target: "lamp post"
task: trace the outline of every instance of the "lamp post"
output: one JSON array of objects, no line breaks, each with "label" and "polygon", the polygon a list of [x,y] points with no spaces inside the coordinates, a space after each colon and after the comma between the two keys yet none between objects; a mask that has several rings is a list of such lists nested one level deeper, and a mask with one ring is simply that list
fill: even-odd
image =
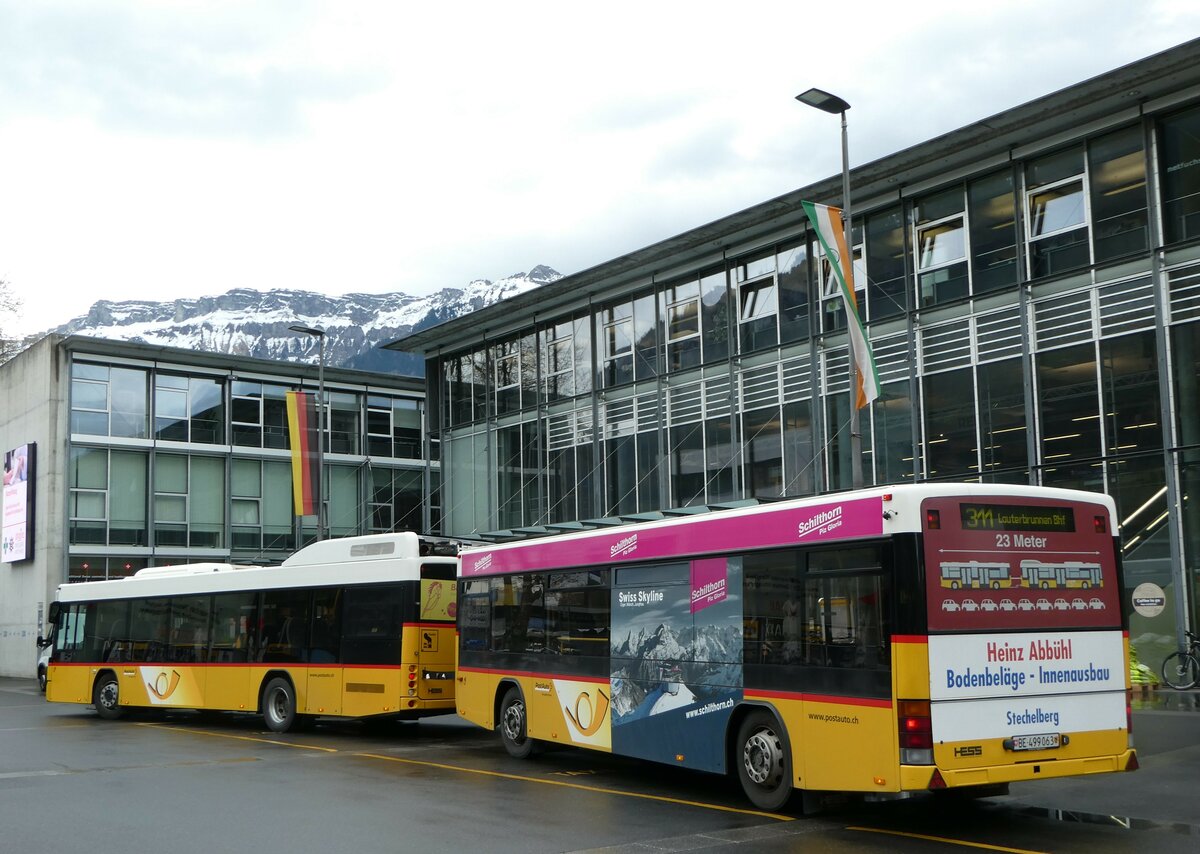
[{"label": "lamp post", "polygon": [[[849,258],[845,259],[845,268],[849,280],[853,278],[853,250],[848,153],[848,138],[846,114],[850,106],[844,99],[814,87],[795,97],[799,102],[831,114],[839,114],[841,118],[841,140],[843,199],[842,212],[845,242]],[[856,489],[863,487],[863,477],[860,420],[857,402],[857,367],[853,345],[848,347],[848,363],[850,378],[850,390],[849,394],[852,486]]]},{"label": "lamp post", "polygon": [[324,450],[325,433],[324,354],[325,330],[301,325],[291,325],[288,330],[312,336],[318,340],[319,350],[318,375],[318,440],[317,447],[318,477],[316,486],[317,524],[317,541],[322,541],[325,537],[325,527]]}]

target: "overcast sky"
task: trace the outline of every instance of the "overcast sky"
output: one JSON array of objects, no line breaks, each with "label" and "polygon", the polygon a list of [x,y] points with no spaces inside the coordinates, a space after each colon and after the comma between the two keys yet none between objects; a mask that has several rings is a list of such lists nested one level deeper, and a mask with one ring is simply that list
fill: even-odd
[{"label": "overcast sky", "polygon": [[86,312],[95,300],[162,300],[222,293],[236,287],[421,294],[548,265],[567,275],[835,174],[840,167],[837,119],[795,103],[794,94],[816,85],[849,100],[851,164],[866,162],[1199,36],[1200,6],[1194,0],[978,2],[665,2],[405,2],[0,0],[0,275],[24,303],[20,316],[0,329],[37,332]]}]

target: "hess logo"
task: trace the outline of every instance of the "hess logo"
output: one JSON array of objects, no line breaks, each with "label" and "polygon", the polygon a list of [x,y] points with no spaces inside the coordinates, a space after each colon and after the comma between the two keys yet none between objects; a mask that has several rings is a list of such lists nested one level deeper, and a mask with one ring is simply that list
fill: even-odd
[{"label": "hess logo", "polygon": [[954,757],[975,757],[982,756],[982,745],[970,745],[954,749]]}]

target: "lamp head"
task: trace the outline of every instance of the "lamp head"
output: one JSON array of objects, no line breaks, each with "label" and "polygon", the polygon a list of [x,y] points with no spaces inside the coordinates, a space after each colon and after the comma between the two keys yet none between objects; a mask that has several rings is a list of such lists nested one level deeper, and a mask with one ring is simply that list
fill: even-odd
[{"label": "lamp head", "polygon": [[325,331],[321,329],[300,325],[293,325],[288,327],[289,331],[305,334],[317,337],[324,337]]},{"label": "lamp head", "polygon": [[831,114],[840,114],[851,108],[846,101],[835,95],[817,88],[812,88],[796,96],[796,100]]}]

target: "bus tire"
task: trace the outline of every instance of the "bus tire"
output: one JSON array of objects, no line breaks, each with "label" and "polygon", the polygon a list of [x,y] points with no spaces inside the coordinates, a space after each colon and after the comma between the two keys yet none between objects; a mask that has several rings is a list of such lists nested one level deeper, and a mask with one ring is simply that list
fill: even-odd
[{"label": "bus tire", "polygon": [[750,801],[759,809],[776,810],[785,806],[793,794],[789,750],[780,725],[774,716],[764,710],[754,710],[746,716],[739,727],[736,745],[737,749],[735,760],[742,789]]},{"label": "bus tire", "polygon": [[262,700],[262,712],[265,725],[271,732],[282,733],[288,732],[295,725],[297,717],[295,691],[290,681],[282,677],[275,677],[268,682],[264,690]]},{"label": "bus tire", "polygon": [[501,703],[498,727],[504,747],[510,756],[519,759],[527,759],[532,755],[534,748],[534,740],[527,735],[527,711],[523,696],[519,688],[511,685],[505,694]]},{"label": "bus tire", "polygon": [[98,716],[107,720],[115,720],[121,717],[124,711],[119,702],[119,688],[117,679],[111,671],[105,671],[98,676],[94,684],[92,697]]}]

